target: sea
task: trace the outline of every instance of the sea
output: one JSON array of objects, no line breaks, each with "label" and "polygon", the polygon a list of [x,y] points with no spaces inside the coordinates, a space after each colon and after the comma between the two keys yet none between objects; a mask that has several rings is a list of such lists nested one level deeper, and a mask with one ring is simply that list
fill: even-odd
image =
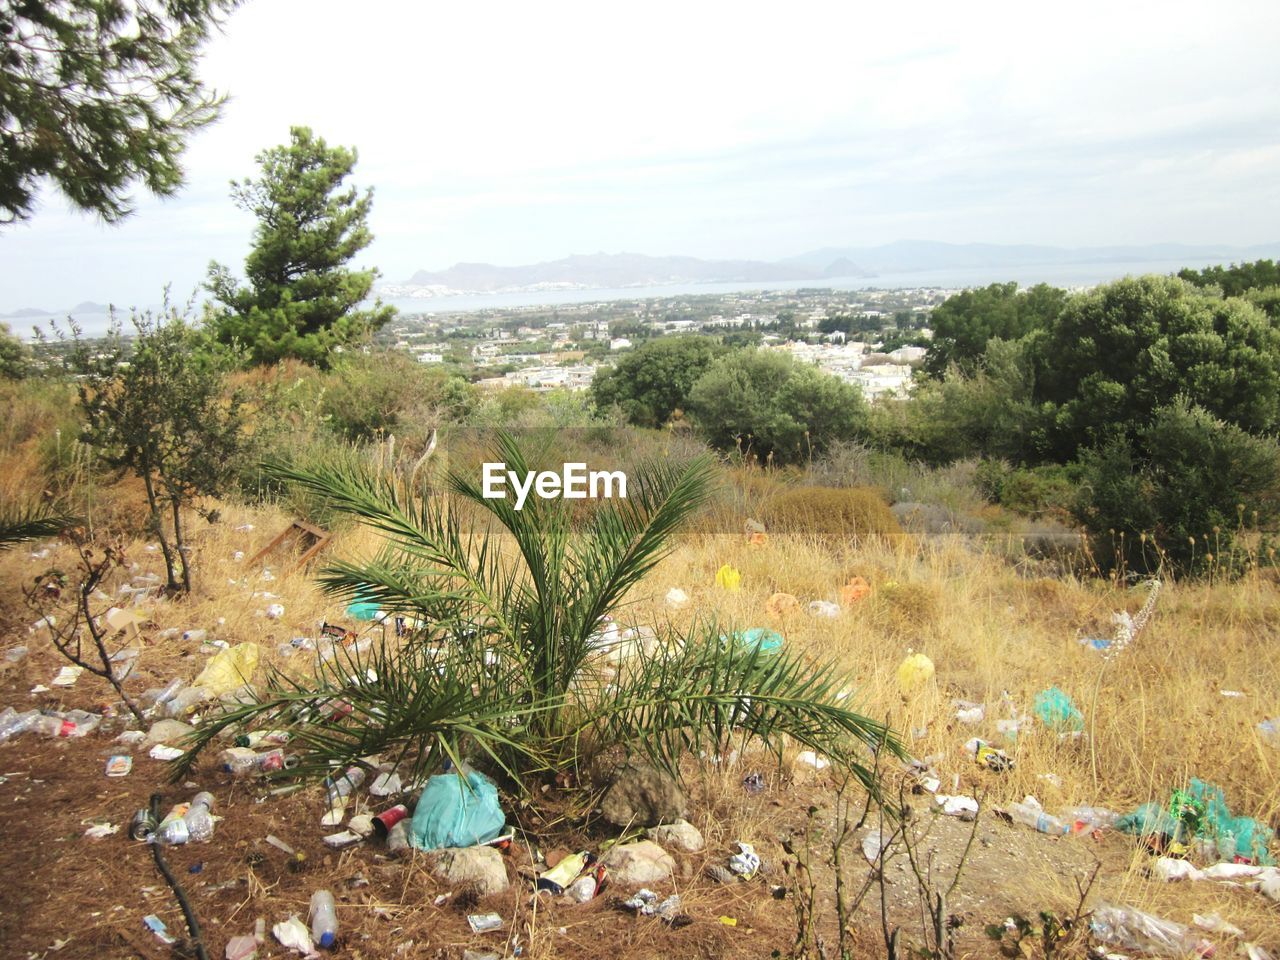
[{"label": "sea", "polygon": [[[426,298],[392,298],[384,300],[406,314],[446,314],[617,301],[630,301],[736,293],[806,289],[857,290],[928,288],[950,290],[985,286],[992,283],[1015,281],[1024,287],[1042,283],[1069,289],[1087,288],[1126,276],[1146,274],[1170,274],[1189,266],[1197,269],[1230,260],[1209,260],[1192,264],[1180,260],[1114,261],[958,268],[885,274],[869,277],[802,279],[791,281],[679,283],[613,288],[529,290],[491,293],[464,293]],[[4,320],[16,335],[25,337],[34,325],[47,331],[50,320],[64,321],[66,313],[42,317],[31,316]],[[104,335],[111,319],[105,313],[73,313],[85,336]]]}]

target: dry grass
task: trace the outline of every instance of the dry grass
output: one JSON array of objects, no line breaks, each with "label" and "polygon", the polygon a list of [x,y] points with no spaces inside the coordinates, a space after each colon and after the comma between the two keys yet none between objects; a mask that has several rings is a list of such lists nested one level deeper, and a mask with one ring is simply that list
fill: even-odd
[{"label": "dry grass", "polygon": [[[1051,810],[1087,803],[1125,811],[1145,801],[1163,802],[1192,775],[1221,785],[1234,811],[1274,824],[1280,819],[1280,752],[1259,739],[1256,722],[1280,712],[1280,665],[1274,652],[1280,615],[1280,590],[1265,576],[1232,583],[1170,585],[1145,632],[1112,664],[1076,641],[1079,633],[1108,635],[1112,610],[1138,611],[1145,595],[1095,580],[1028,578],[969,539],[900,537],[850,542],[773,533],[757,546],[741,535],[697,536],[684,539],[624,611],[624,619],[675,621],[711,614],[734,627],[768,626],[782,631],[790,647],[834,661],[851,679],[858,708],[903,730],[915,756],[939,755],[944,788],[985,794],[993,805],[1032,792]],[[320,619],[341,619],[342,610],[284,558],[270,561],[271,581],[234,556],[250,557],[291,520],[277,509],[226,505],[216,526],[199,522],[195,529],[197,591],[189,601],[154,604],[138,688],[197,673],[204,658],[155,635],[165,627],[201,627],[230,642],[257,641],[267,662],[280,662],[275,649],[295,635],[313,635]],[[1160,885],[1141,876],[1147,857],[1117,838],[1096,894],[1183,921],[1215,911],[1270,947],[1278,947],[1276,907],[1260,896],[1210,884]],[[768,770],[781,803],[752,800],[738,786],[741,768],[709,773],[696,821],[715,850],[738,838],[768,843],[795,826],[796,804],[788,800],[789,781]],[[1066,741],[1033,727],[1014,742],[1001,740],[993,722],[1007,716],[1001,693],[1026,714],[1036,693],[1052,685],[1069,693],[1086,716],[1085,737]],[[1065,911],[1076,895],[1061,858],[1043,864],[1009,863],[1008,895],[1027,905]],[[531,956],[582,955],[594,941],[589,918],[560,911],[551,923],[531,921]],[[757,918],[766,907],[737,890],[708,892],[684,879],[680,881],[699,914],[733,913],[750,924],[787,923],[789,905]],[[21,548],[0,556],[1,599],[10,624],[34,620],[17,607],[18,586],[46,566],[68,565],[68,553],[59,549],[38,562]],[[937,666],[936,679],[926,690],[906,698],[897,689],[895,668],[909,650],[926,653]],[[983,773],[963,754],[962,743],[980,735],[1009,750],[1018,766],[1005,775]],[[838,600],[840,587],[856,574],[871,582],[872,594],[830,620],[804,612],[809,600]],[[955,723],[952,697],[987,703],[987,720],[976,728]],[[354,528],[338,537],[333,556],[366,554],[375,544]],[[802,600],[799,611],[776,620],[764,611],[774,592],[790,592]],[[244,915],[281,914],[283,892],[261,891]],[[742,589],[731,594],[715,586],[715,570],[727,562],[742,571]],[[140,571],[160,571],[160,556],[138,541],[129,552]],[[676,586],[692,597],[688,607],[672,611],[661,598]],[[287,608],[279,622],[263,618],[269,591]],[[1244,697],[1223,697],[1222,689],[1242,691]],[[304,890],[290,888],[289,897],[305,899]],[[1091,840],[1058,841],[1087,847]],[[397,926],[413,926],[397,913]]]}]

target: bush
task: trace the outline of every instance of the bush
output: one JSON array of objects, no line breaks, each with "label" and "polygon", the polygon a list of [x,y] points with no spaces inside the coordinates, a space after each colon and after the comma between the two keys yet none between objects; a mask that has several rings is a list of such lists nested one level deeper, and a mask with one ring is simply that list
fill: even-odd
[{"label": "bush", "polygon": [[1275,519],[1280,491],[1280,448],[1273,439],[1253,436],[1184,401],[1160,409],[1137,441],[1117,440],[1083,457],[1083,481],[1074,512],[1096,542],[1105,543],[1114,537],[1115,550],[1095,549],[1103,566],[1121,563],[1139,573],[1164,567],[1173,575],[1197,574],[1212,564],[1219,568],[1233,553],[1234,541],[1246,518],[1263,526]]},{"label": "bush", "polygon": [[[441,416],[450,414],[443,408],[447,376],[438,368],[427,367],[400,351],[386,351],[372,354],[347,354],[333,366],[332,375],[327,378],[321,408],[333,431],[345,440],[358,441],[376,438],[389,433],[399,433],[402,440],[424,441]],[[451,393],[450,402],[459,402],[459,398]]]},{"label": "bush", "polygon": [[788,352],[743,349],[720,358],[711,365],[694,386],[689,395],[689,408],[707,440],[718,449],[746,452],[764,462],[789,463],[806,462],[836,441],[852,439],[868,422],[867,406],[857,388],[815,367],[797,362]]},{"label": "bush", "polygon": [[764,506],[763,521],[770,530],[788,533],[811,532],[853,537],[901,534],[902,530],[893,513],[877,491],[867,488],[800,487],[789,490],[776,496]]}]

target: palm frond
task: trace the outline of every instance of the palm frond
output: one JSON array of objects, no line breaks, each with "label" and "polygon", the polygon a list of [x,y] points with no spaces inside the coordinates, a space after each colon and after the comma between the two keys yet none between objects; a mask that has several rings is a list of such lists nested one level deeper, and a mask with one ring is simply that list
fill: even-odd
[{"label": "palm frond", "polygon": [[38,506],[23,507],[16,504],[0,504],[0,550],[17,544],[54,536],[79,523],[78,518],[63,513],[51,512],[46,508]]}]

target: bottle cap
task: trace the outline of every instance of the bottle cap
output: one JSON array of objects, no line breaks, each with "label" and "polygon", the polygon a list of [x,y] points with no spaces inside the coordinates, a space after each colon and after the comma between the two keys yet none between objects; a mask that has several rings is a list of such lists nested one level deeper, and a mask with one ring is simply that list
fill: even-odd
[{"label": "bottle cap", "polygon": [[327,949],[332,947],[335,941],[335,933],[326,931],[319,937],[319,945],[323,948]]}]

